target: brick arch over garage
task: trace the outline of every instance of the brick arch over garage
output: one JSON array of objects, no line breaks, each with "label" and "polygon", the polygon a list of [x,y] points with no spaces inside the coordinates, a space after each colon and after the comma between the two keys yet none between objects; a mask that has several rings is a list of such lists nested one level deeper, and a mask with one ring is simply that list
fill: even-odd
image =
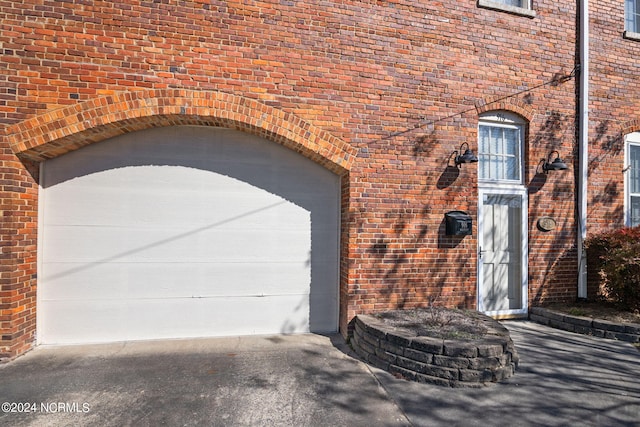
[{"label": "brick arch over garage", "polygon": [[194,125],[215,126],[235,129],[266,138],[297,152],[339,175],[347,174],[355,158],[357,150],[348,144],[294,115],[263,104],[258,101],[227,93],[212,91],[193,91],[181,89],[165,89],[114,94],[41,114],[23,122],[13,125],[7,129],[8,141],[14,153],[22,159],[37,162],[56,157],[87,145],[126,133],[154,127],[181,125]]},{"label": "brick arch over garage", "polygon": [[[349,180],[348,175],[358,151],[341,140],[294,115],[247,98],[221,92],[168,89],[115,94],[46,112],[5,128],[0,135],[18,157],[30,168],[35,164],[109,138],[145,129],[178,125],[216,126],[238,130],[262,137],[297,152],[342,177],[342,212],[347,204]],[[17,250],[12,254],[19,267],[29,273],[13,280],[14,293],[18,299],[9,316],[7,333],[0,337],[0,357],[14,357],[33,347],[35,334],[35,303],[36,273],[34,261],[37,257],[35,242],[36,237],[33,233],[19,239],[29,238],[16,245]],[[345,278],[341,273],[340,286],[340,329],[347,331],[347,302],[345,297]],[[340,270],[347,268],[344,254],[348,252],[348,241],[345,237],[347,217],[342,216]],[[24,216],[32,222],[23,226],[35,230],[37,216]],[[19,208],[21,212],[25,209],[21,200]]]}]

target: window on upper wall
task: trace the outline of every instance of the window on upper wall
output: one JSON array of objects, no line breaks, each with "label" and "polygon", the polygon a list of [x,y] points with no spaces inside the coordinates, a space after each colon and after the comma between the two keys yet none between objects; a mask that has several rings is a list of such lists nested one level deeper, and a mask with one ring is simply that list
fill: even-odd
[{"label": "window on upper wall", "polygon": [[528,1],[526,0],[496,0],[497,3],[501,3],[503,4],[517,7],[528,8]]},{"label": "window on upper wall", "polygon": [[483,115],[480,119],[478,148],[479,156],[479,180],[487,182],[497,182],[522,184],[523,154],[523,143],[524,123],[515,115],[505,112],[494,112]]},{"label": "window on upper wall", "polygon": [[640,0],[625,0],[625,31],[635,33],[640,33]]},{"label": "window on upper wall", "polygon": [[626,164],[625,201],[625,224],[628,226],[635,226],[640,225],[640,133],[637,132],[627,135],[626,154]]},{"label": "window on upper wall", "polygon": [[532,9],[531,0],[478,0],[478,6],[484,8],[495,10],[508,12],[529,17],[536,17],[535,13]]}]

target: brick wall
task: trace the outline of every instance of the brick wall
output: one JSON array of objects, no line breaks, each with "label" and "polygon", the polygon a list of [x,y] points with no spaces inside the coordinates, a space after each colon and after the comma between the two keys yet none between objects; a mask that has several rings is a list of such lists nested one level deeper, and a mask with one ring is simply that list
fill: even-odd
[{"label": "brick wall", "polygon": [[37,167],[17,161],[10,149],[6,145],[0,149],[0,213],[2,221],[0,231],[0,359],[18,354],[25,351],[31,347],[35,331],[36,299],[36,243],[37,221]]},{"label": "brick wall", "polygon": [[[2,157],[0,197],[3,220],[0,319],[2,326],[1,358],[16,355],[32,343],[35,327],[37,168],[28,163],[61,154],[80,145],[144,127],[181,123],[213,123],[226,116],[207,100],[233,95],[236,118],[223,124],[266,136],[342,173],[341,326],[344,332],[354,315],[398,307],[423,306],[430,301],[449,306],[476,307],[478,173],[473,166],[452,167],[452,154],[464,141],[477,150],[478,114],[502,108],[519,114],[528,121],[524,182],[529,189],[529,302],[576,297],[575,177],[571,172],[542,175],[538,163],[554,149],[575,167],[575,79],[560,79],[575,67],[575,6],[551,1],[535,1],[536,17],[531,18],[476,7],[476,2],[354,1],[96,1],[0,0],[0,115]],[[474,219],[473,235],[462,238],[444,236],[444,212],[455,209],[468,211]],[[332,142],[319,152],[287,124],[295,120],[299,129],[313,128],[320,139]],[[555,230],[545,233],[534,226],[540,216],[552,216],[559,222]],[[173,105],[169,93],[175,93],[180,105]],[[342,153],[349,163],[341,165]]]},{"label": "brick wall", "polygon": [[622,171],[624,166],[624,134],[640,130],[636,123],[638,106],[637,93],[640,86],[634,59],[640,54],[640,41],[623,38],[624,26],[624,1],[599,0],[592,4],[591,37],[590,125],[589,186],[588,200],[590,233],[623,225],[624,176]]},{"label": "brick wall", "polygon": [[[624,1],[599,0],[591,4],[590,101],[589,107],[590,123],[588,214],[588,235],[624,226],[624,136],[629,133],[640,131],[640,124],[638,116],[638,95],[640,87],[638,76],[636,59],[640,54],[640,40],[624,38]],[[598,273],[590,270],[589,295],[596,295],[598,291]]]}]

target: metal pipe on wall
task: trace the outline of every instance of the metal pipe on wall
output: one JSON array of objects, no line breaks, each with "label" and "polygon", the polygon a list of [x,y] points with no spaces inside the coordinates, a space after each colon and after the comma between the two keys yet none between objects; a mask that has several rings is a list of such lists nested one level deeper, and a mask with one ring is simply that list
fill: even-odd
[{"label": "metal pipe on wall", "polygon": [[589,5],[588,0],[580,0],[579,17],[580,28],[579,41],[580,45],[579,112],[579,132],[578,175],[577,179],[578,185],[577,205],[578,223],[577,235],[578,257],[578,298],[587,298],[587,282],[586,253],[584,249],[584,243],[587,236],[587,201],[588,165],[589,105]]}]

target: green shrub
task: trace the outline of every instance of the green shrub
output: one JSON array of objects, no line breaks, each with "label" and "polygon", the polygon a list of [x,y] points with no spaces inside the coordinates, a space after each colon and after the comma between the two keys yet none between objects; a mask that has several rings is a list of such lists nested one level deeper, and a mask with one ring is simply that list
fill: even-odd
[{"label": "green shrub", "polygon": [[585,243],[588,259],[591,264],[589,269],[596,269],[600,274],[603,280],[603,288],[605,297],[625,309],[640,309],[640,226],[632,228],[624,228],[599,234],[588,238]]}]

